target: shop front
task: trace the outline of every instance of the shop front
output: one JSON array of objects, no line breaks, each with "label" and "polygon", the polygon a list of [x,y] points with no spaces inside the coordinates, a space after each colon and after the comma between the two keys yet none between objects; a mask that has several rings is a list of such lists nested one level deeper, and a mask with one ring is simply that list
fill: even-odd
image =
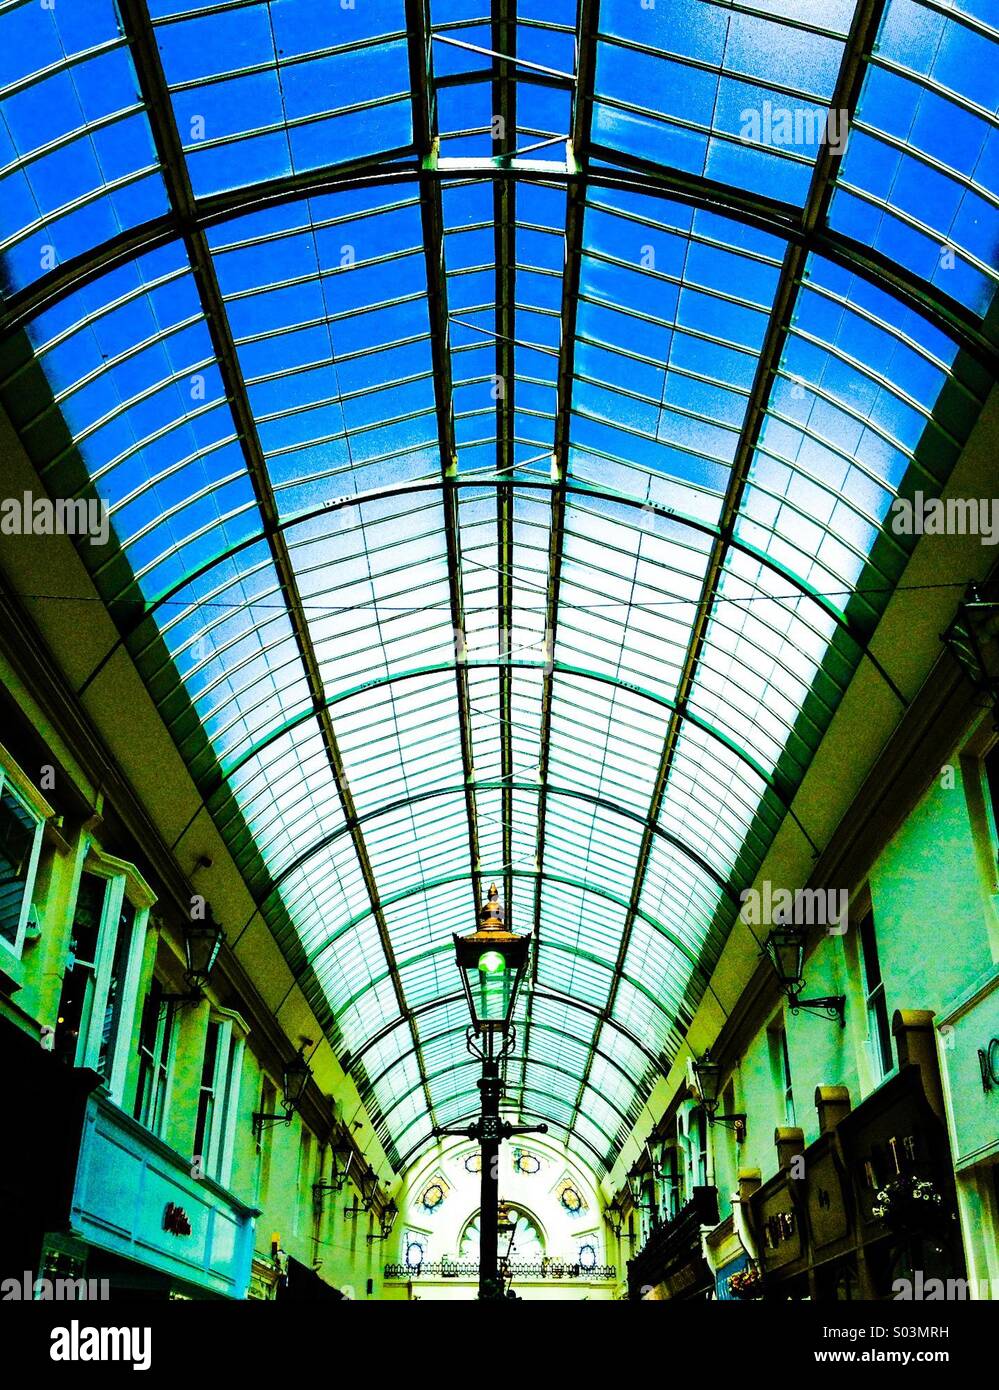
[{"label": "shop front", "polygon": [[47,1232],[66,1229],[89,1095],[102,1081],[94,1070],[64,1067],[39,1041],[7,1019],[0,1019],[0,1037],[12,1089],[11,1104],[18,1108],[8,1121],[0,1151],[0,1278],[22,1280],[24,1275],[77,1277],[82,1273],[77,1246],[67,1237],[60,1244],[46,1239]]},{"label": "shop front", "polygon": [[704,1237],[704,1253],[713,1273],[714,1283],[714,1298],[719,1301],[732,1301],[752,1297],[760,1282],[756,1266],[744,1244],[731,1212],[723,1221]]},{"label": "shop front", "polygon": [[70,1238],[85,1255],[87,1277],[109,1280],[110,1296],[178,1298],[215,1296],[241,1299],[247,1295],[253,1250],[254,1220],[258,1213],[208,1178],[195,1176],[179,1154],[98,1093],[88,1102],[67,1231],[51,1236],[49,1244]]},{"label": "shop front", "polygon": [[834,1132],[824,1132],[809,1149],[804,1176],[805,1227],[808,1233],[812,1298],[823,1301],[852,1301],[860,1296],[859,1290],[854,1223],[852,1219],[852,1198],[848,1175]]},{"label": "shop front", "polygon": [[968,1294],[971,1298],[999,1300],[999,970],[984,979],[938,1020],[938,1036],[947,1118],[956,1175],[957,1202],[967,1264]]},{"label": "shop front", "polygon": [[693,1188],[691,1200],[679,1210],[674,1218],[654,1229],[644,1247],[628,1264],[628,1297],[633,1300],[705,1299],[713,1295],[715,1288],[714,1272],[703,1254],[702,1232],[718,1223],[717,1189],[712,1185]]},{"label": "shop front", "polygon": [[803,1205],[803,1184],[796,1175],[799,1166],[793,1161],[804,1149],[802,1132],[797,1129],[779,1129],[776,1134],[780,1170],[759,1188],[752,1198],[753,1218],[764,1291],[768,1298],[787,1300],[807,1299],[810,1295],[808,1278],[809,1254]]},{"label": "shop front", "polygon": [[896,1072],[838,1124],[837,1134],[852,1190],[860,1297],[879,1299],[912,1297],[930,1281],[964,1278],[964,1264],[956,1212],[956,1198],[930,1014],[896,1014],[894,1024],[900,1064]]},{"label": "shop front", "polygon": [[956,1212],[956,1200],[930,1014],[917,1011],[896,1014],[893,1026],[900,1067],[853,1111],[845,1087],[818,1087],[815,1098],[821,1133],[807,1148],[800,1129],[777,1130],[778,1172],[754,1193],[750,1201],[751,1222],[767,1299],[838,1301],[927,1297],[926,1290],[964,1278],[964,1266]]}]

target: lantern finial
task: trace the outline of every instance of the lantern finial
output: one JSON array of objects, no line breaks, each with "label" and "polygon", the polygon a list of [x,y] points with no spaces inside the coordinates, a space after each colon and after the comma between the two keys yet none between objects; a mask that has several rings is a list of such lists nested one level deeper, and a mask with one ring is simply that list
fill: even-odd
[{"label": "lantern finial", "polygon": [[492,883],[489,888],[486,901],[480,909],[479,917],[480,921],[480,931],[503,931],[504,917],[503,908],[499,901],[499,896],[496,884]]}]

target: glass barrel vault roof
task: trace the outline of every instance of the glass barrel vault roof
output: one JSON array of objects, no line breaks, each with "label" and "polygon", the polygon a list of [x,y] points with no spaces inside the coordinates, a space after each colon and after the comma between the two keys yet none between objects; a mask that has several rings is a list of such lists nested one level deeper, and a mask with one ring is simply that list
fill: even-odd
[{"label": "glass barrel vault roof", "polygon": [[512,1107],[545,1120],[596,1169],[609,1165],[683,1037],[730,927],[903,569],[912,542],[885,526],[893,498],[943,488],[995,374],[999,66],[992,6],[973,0],[579,0],[383,0],[346,6],[303,0],[6,0],[0,6],[0,391],[22,439],[52,495],[104,499],[117,543],[80,551],[262,913],[370,1108],[390,1159],[402,1166],[443,1126],[473,1114],[478,1092],[449,934],[468,925],[490,879],[500,883],[512,926],[539,942],[505,1082]]}]

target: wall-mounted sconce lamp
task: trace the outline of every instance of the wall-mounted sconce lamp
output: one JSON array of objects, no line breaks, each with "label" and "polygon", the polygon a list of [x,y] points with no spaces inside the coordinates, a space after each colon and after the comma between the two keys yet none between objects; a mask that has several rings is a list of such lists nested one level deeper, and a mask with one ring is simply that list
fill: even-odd
[{"label": "wall-mounted sconce lamp", "polygon": [[652,1211],[655,1203],[646,1200],[646,1182],[652,1174],[635,1167],[628,1173],[627,1182],[633,1207],[646,1209]]},{"label": "wall-mounted sconce lamp", "polygon": [[285,1066],[283,1074],[282,1091],[282,1103],[283,1109],[281,1113],[253,1112],[253,1130],[259,1141],[264,1125],[289,1124],[292,1116],[299,1109],[311,1075],[310,1069],[304,1055],[306,1047],[313,1045],[311,1039],[302,1039],[299,1051],[295,1058]]},{"label": "wall-mounted sconce lamp", "polygon": [[338,1193],[342,1191],[352,1170],[355,1158],[355,1152],[343,1137],[339,1144],[331,1145],[331,1171],[329,1181],[325,1182],[320,1181],[313,1184],[313,1196],[317,1210],[321,1210],[326,1193]]},{"label": "wall-mounted sconce lamp", "polygon": [[398,1216],[398,1208],[394,1200],[390,1200],[380,1216],[380,1233],[370,1233],[367,1237],[368,1243],[386,1240],[391,1234]]},{"label": "wall-mounted sconce lamp", "polygon": [[604,1217],[610,1226],[615,1238],[620,1238],[623,1220],[623,1205],[616,1196],[604,1209]]},{"label": "wall-mounted sconce lamp", "polygon": [[989,698],[993,706],[999,709],[999,601],[983,599],[977,585],[973,583],[968,586],[950,626],[942,635],[942,639],[949,648],[972,683]]},{"label": "wall-mounted sconce lamp", "polygon": [[185,965],[184,979],[188,986],[188,991],[161,995],[161,1002],[172,1008],[200,1002],[213,970],[226,935],[209,906],[204,920],[185,920],[183,926]]},{"label": "wall-mounted sconce lamp", "polygon": [[746,1135],[746,1114],[742,1112],[734,1112],[730,1114],[717,1114],[717,1108],[721,1069],[720,1064],[710,1059],[710,1051],[706,1050],[702,1058],[694,1061],[694,1073],[703,1108],[710,1124],[718,1123],[732,1129],[735,1133],[738,1142],[743,1142]]},{"label": "wall-mounted sconce lamp", "polygon": [[805,927],[797,923],[782,921],[774,925],[764,943],[764,952],[770,960],[793,1013],[804,1010],[829,1019],[838,1019],[841,1027],[845,1027],[845,995],[824,996],[805,999],[800,998],[800,991],[804,987],[803,966],[805,942]]},{"label": "wall-mounted sconce lamp", "polygon": [[370,1170],[362,1175],[360,1181],[361,1198],[364,1210],[370,1212],[373,1208],[379,1185],[378,1175],[374,1170]]}]

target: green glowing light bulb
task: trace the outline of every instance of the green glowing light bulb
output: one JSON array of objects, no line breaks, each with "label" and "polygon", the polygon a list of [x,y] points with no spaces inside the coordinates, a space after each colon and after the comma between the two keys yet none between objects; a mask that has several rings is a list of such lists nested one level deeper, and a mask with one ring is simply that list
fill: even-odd
[{"label": "green glowing light bulb", "polygon": [[478,969],[481,973],[491,975],[502,974],[506,968],[505,958],[500,951],[491,950],[483,953],[478,959]]}]

